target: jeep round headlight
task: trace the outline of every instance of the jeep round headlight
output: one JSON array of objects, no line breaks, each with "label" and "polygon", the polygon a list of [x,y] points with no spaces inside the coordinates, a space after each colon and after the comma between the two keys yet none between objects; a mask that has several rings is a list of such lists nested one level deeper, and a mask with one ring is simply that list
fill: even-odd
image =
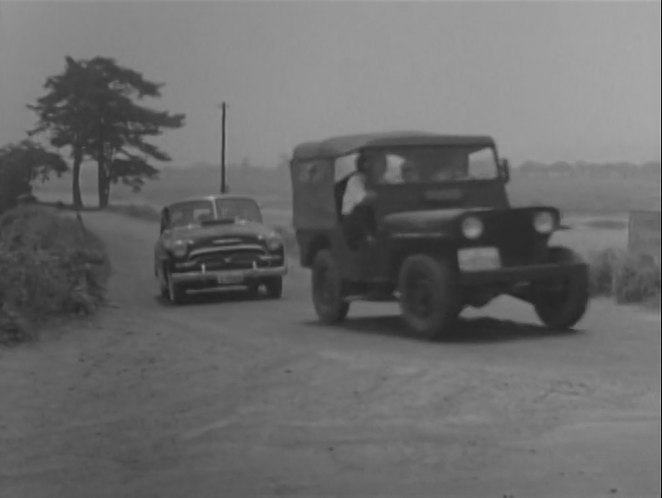
[{"label": "jeep round headlight", "polygon": [[271,251],[275,251],[279,250],[282,246],[282,241],[279,237],[275,236],[273,236],[266,239],[266,245],[268,250]]},{"label": "jeep round headlight", "polygon": [[172,242],[170,249],[171,253],[176,257],[180,258],[185,256],[188,252],[188,247],[189,241],[185,240],[179,240],[179,239]]},{"label": "jeep round headlight", "polygon": [[482,235],[484,230],[484,226],[482,220],[474,216],[469,216],[463,220],[462,225],[462,233],[467,239],[474,240],[478,239]]},{"label": "jeep round headlight", "polygon": [[555,226],[555,219],[552,213],[548,211],[542,211],[535,214],[533,220],[533,224],[534,228],[538,233],[543,234],[549,234],[554,230]]}]

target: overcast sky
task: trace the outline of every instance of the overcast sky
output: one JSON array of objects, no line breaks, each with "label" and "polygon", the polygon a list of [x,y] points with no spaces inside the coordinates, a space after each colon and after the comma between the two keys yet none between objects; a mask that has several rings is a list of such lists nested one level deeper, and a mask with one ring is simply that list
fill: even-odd
[{"label": "overcast sky", "polygon": [[551,160],[643,161],[660,158],[660,3],[586,3],[310,2],[77,2],[0,2],[0,145],[23,138],[35,118],[24,106],[42,94],[44,79],[63,70],[66,54],[80,59],[103,55],[143,73],[147,78],[165,83],[163,98],[149,105],[187,114],[186,128],[168,134],[159,142],[178,163],[219,160],[219,101],[228,100],[228,160],[273,165],[298,142],[335,134],[394,129],[421,129],[444,133],[477,133],[495,135],[503,154],[518,162],[526,159]]}]

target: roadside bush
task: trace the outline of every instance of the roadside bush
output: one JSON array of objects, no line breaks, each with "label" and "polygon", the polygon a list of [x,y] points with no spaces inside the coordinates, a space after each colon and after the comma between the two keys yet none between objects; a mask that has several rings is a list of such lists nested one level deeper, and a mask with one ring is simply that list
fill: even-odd
[{"label": "roadside bush", "polygon": [[608,249],[594,253],[589,257],[592,295],[613,296],[618,303],[638,303],[658,299],[660,294],[661,282],[660,267],[650,258],[629,253],[623,250]]},{"label": "roadside bush", "polygon": [[59,176],[68,169],[64,160],[56,153],[48,151],[38,144],[28,140],[14,144],[10,144],[0,148],[0,214],[13,207],[18,203],[32,198],[32,183],[39,178],[43,182],[53,173]]},{"label": "roadside bush", "polygon": [[57,315],[72,313],[88,314],[93,312],[102,301],[104,293],[104,284],[108,274],[108,264],[102,243],[75,220],[58,216],[54,211],[37,207],[20,207],[7,212],[0,219],[0,342],[14,342],[33,338],[31,331],[36,326]]}]

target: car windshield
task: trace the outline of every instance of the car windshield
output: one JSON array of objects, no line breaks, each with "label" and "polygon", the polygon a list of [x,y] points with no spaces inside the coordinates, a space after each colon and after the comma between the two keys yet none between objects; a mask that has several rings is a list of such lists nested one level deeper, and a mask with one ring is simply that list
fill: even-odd
[{"label": "car windshield", "polygon": [[262,219],[259,207],[254,200],[246,198],[234,198],[232,199],[216,199],[216,205],[219,219],[230,219],[256,222],[261,223]]},{"label": "car windshield", "polygon": [[189,201],[176,204],[169,207],[169,213],[170,225],[173,227],[180,227],[192,225],[199,225],[206,220],[210,220],[214,218],[213,203],[208,200],[198,200],[196,201]]},{"label": "car windshield", "polygon": [[499,173],[495,152],[492,147],[466,147],[462,146],[448,147],[432,146],[428,147],[403,147],[370,151],[369,168],[371,178],[374,183],[383,184],[422,183],[433,183],[451,181],[489,180],[498,178]]}]

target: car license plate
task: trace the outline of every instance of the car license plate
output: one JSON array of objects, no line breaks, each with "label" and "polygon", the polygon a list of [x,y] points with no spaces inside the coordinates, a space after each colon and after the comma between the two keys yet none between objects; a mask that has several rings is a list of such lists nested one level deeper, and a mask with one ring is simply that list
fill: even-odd
[{"label": "car license plate", "polygon": [[223,285],[232,284],[243,283],[243,274],[240,272],[225,272],[218,275],[217,280],[218,283]]},{"label": "car license plate", "polygon": [[501,267],[500,257],[497,248],[491,247],[482,247],[478,248],[470,248],[460,249],[458,252],[458,262],[461,271],[475,271],[496,269]]}]

